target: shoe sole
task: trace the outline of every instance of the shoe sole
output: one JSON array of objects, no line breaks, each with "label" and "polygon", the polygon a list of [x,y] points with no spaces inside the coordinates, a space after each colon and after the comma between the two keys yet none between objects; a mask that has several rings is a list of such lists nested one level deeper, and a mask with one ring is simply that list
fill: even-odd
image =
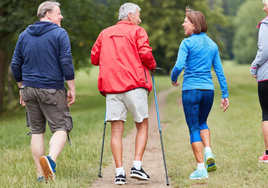
[{"label": "shoe sole", "polygon": [[115,182],[116,185],[122,185],[126,184],[126,182]]},{"label": "shoe sole", "polygon": [[212,172],[217,170],[217,167],[215,163],[215,159],[211,157],[209,158],[207,158],[206,163],[207,166],[210,166],[208,167],[207,168],[207,172]]},{"label": "shoe sole", "polygon": [[46,181],[52,180],[54,176],[54,173],[47,158],[48,157],[43,156],[39,158],[39,162],[43,171],[45,180]]},{"label": "shoe sole", "polygon": [[189,178],[192,180],[199,180],[208,178],[208,176],[204,176],[206,177],[201,177],[193,178]]},{"label": "shoe sole", "polygon": [[143,177],[140,176],[136,174],[132,174],[131,173],[130,178],[141,180],[150,180],[150,179]]},{"label": "shoe sole", "polygon": [[261,162],[268,163],[268,160],[259,161],[261,160],[258,161]]}]

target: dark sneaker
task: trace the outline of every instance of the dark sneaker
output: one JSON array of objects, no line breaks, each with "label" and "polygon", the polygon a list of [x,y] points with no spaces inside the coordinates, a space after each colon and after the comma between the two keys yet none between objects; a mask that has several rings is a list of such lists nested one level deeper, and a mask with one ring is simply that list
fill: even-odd
[{"label": "dark sneaker", "polygon": [[115,184],[119,185],[123,185],[126,184],[126,175],[124,175],[120,174],[120,175],[115,177],[115,182],[114,180]]},{"label": "dark sneaker", "polygon": [[134,167],[132,167],[131,170],[130,174],[130,178],[134,178],[142,180],[150,180],[150,176],[146,174],[144,170],[142,168],[139,170],[138,170]]},{"label": "dark sneaker", "polygon": [[52,160],[50,156],[42,156],[39,158],[39,162],[42,168],[44,175],[45,181],[52,180],[54,176],[56,165],[56,163]]}]

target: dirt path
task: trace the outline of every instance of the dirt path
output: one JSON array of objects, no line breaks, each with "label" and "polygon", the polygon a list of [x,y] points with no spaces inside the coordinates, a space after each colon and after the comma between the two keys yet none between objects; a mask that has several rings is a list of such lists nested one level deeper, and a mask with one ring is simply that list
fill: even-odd
[{"label": "dirt path", "polygon": [[[151,179],[150,181],[142,181],[133,179],[129,177],[130,171],[133,161],[134,155],[135,139],[136,133],[136,129],[133,129],[123,140],[123,164],[124,168],[127,178],[127,183],[121,187],[125,188],[130,187],[140,188],[144,187],[149,188],[162,188],[166,187],[166,179],[164,166],[159,133],[157,117],[155,106],[155,102],[152,102],[149,111],[149,136],[146,149],[143,158],[142,165],[147,174],[150,175]],[[91,187],[98,188],[117,188],[120,186],[114,184],[115,172],[115,168],[114,161],[112,158],[112,164],[102,170],[102,174],[103,178],[98,179]],[[168,94],[175,91],[175,86],[167,90],[158,94],[157,95],[159,112],[161,121],[163,118],[163,113],[160,113],[165,106],[165,101]],[[162,130],[164,130],[167,125],[161,123]],[[171,180],[169,177],[169,183],[171,188]],[[165,141],[164,143],[164,150],[165,148]]]}]

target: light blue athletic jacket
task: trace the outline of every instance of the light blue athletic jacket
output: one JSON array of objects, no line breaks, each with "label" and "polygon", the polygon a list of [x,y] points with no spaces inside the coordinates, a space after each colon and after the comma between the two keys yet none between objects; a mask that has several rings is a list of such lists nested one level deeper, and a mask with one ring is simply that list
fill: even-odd
[{"label": "light blue athletic jacket", "polygon": [[268,38],[268,16],[263,20],[262,20],[258,26],[259,30],[258,43],[258,49],[256,57],[254,61],[252,62],[251,67],[251,74],[253,75],[257,75],[257,81],[259,82],[263,81],[268,80]]},{"label": "light blue athletic jacket", "polygon": [[172,71],[171,79],[174,83],[184,68],[184,77],[183,82],[182,91],[187,90],[199,89],[203,89],[214,90],[214,85],[212,79],[211,68],[213,64],[213,66],[219,81],[222,92],[222,98],[226,98],[229,97],[229,94],[226,80],[222,66],[221,61],[219,54],[218,48],[215,42],[208,37],[205,33],[193,34],[190,37],[186,38],[181,42],[176,63]]}]

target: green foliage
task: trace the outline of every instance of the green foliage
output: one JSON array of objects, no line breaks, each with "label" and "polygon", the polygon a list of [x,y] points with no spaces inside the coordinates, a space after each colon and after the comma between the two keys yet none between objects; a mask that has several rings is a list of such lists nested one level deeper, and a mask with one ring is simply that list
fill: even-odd
[{"label": "green foliage", "polygon": [[[117,12],[120,4],[120,0],[105,0],[101,1],[95,0],[79,0],[75,1],[67,1],[61,2],[61,11],[64,18],[62,21],[62,26],[69,34],[72,50],[74,65],[76,69],[87,67],[91,65],[89,62],[91,49],[100,31],[106,27],[115,24],[117,20],[115,12]],[[42,0],[0,0],[0,51],[1,55],[0,60],[0,71],[2,68],[2,72],[0,76],[0,114],[2,113],[1,109],[7,104],[7,83],[8,67],[11,61],[12,56],[19,34],[29,25],[39,20],[36,15],[37,9]],[[9,88],[17,88],[15,83],[9,80]],[[2,106],[2,101],[4,98],[4,106]],[[15,89],[16,97],[17,95],[17,90]],[[12,94],[11,90],[10,94]]]},{"label": "green foliage", "polygon": [[32,22],[37,21],[36,13],[37,11],[37,6],[43,1],[39,0],[1,0],[0,3],[0,38],[5,40],[1,40],[0,43],[0,48],[5,48],[5,50],[9,52],[9,55],[12,54],[15,47],[15,43],[17,40],[18,34],[24,30],[28,25],[34,23]]},{"label": "green foliage", "polygon": [[242,4],[247,1],[245,0],[222,0],[223,2],[223,7],[225,10],[225,12],[223,12],[227,15],[234,16],[237,14],[238,10],[238,9],[241,5]]},{"label": "green foliage", "polygon": [[141,0],[134,1],[141,7],[141,18],[143,22],[141,26],[145,28],[147,32],[149,37],[150,43],[153,49],[153,53],[159,67],[163,68],[165,74],[169,74],[175,63],[177,56],[178,51],[181,41],[185,38],[184,31],[182,24],[185,18],[185,9],[188,5],[192,8],[196,10],[201,11],[205,15],[208,26],[208,34],[218,45],[220,50],[224,51],[225,47],[225,43],[222,40],[222,35],[221,28],[228,26],[228,17],[222,14],[223,10],[218,4],[213,4],[211,8],[208,5],[207,0],[195,0],[189,1],[185,0],[178,3],[177,0],[149,0],[145,1]]},{"label": "green foliage", "polygon": [[239,9],[237,15],[234,19],[235,34],[233,44],[233,48],[235,56],[236,61],[240,64],[246,64],[251,63],[254,59],[256,55],[257,51],[258,30],[256,27],[262,19],[266,16],[264,12],[262,10],[263,6],[262,1],[258,0],[247,0]]},{"label": "green foliage", "polygon": [[212,38],[217,45],[218,45],[220,53],[222,58],[228,59],[229,57],[228,53],[229,53],[226,45],[226,33],[225,28],[228,28],[230,25],[230,17],[227,16],[223,14],[224,9],[220,6],[222,6],[221,1],[209,1],[209,5],[208,7],[208,2],[204,2],[201,4],[200,2],[196,2],[196,7],[199,7],[200,11],[204,14],[208,27],[207,35]]},{"label": "green foliage", "polygon": [[69,1],[68,3],[64,2],[61,4],[61,8],[62,14],[64,18],[62,22],[62,27],[66,29],[69,35],[71,43],[73,57],[74,63],[76,69],[91,66],[89,62],[90,58],[90,52],[93,45],[101,30],[116,23],[118,14],[114,13],[118,11],[120,4],[120,0],[113,0],[103,1],[103,3],[99,2],[96,0],[77,0],[75,1]]}]

